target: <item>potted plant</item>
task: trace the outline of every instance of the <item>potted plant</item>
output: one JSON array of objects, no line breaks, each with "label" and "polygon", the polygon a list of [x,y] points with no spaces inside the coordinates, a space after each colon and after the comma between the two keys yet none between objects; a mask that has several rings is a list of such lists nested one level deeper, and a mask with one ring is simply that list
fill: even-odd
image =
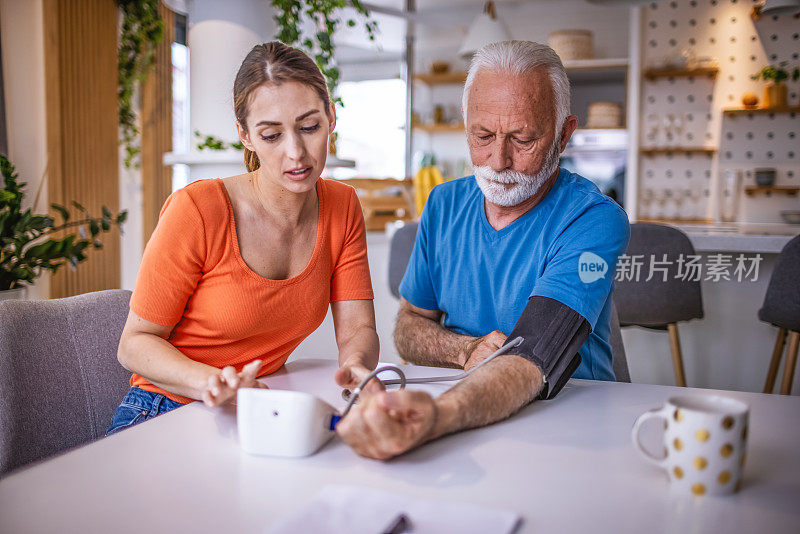
[{"label": "potted plant", "polygon": [[[790,78],[790,72],[784,68],[788,62],[781,62],[777,68],[771,65],[765,66],[758,72],[750,77],[754,80],[763,80],[770,83],[765,87],[764,104],[764,108],[782,108],[787,106],[787,87],[783,82]],[[800,76],[800,68],[796,67],[791,72],[792,81],[796,81]]]},{"label": "potted plant", "polygon": [[[101,217],[94,217],[80,204],[73,202],[73,206],[80,212],[79,218],[72,221],[70,212],[63,206],[56,204],[50,205],[62,221],[58,225],[50,215],[36,215],[29,209],[22,210],[25,183],[19,183],[14,167],[5,155],[0,154],[0,171],[5,182],[0,190],[0,300],[11,298],[24,298],[26,285],[36,280],[45,270],[55,273],[61,266],[68,264],[73,268],[86,259],[87,248],[102,249],[102,244],[97,238],[99,234],[110,230],[113,225],[121,226],[127,216],[127,210],[114,215],[103,205]],[[78,233],[59,233],[68,229],[77,229]]]}]

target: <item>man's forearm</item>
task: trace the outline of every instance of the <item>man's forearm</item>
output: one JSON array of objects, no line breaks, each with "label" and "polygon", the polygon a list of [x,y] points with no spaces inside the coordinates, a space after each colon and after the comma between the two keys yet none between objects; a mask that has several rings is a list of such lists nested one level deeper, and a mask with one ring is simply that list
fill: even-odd
[{"label": "man's forearm", "polygon": [[502,355],[476,370],[450,390],[436,399],[437,420],[428,438],[430,440],[458,431],[487,425],[509,417],[537,397],[543,386],[543,377],[539,368],[527,359],[514,355]]},{"label": "man's forearm", "polygon": [[465,364],[472,345],[478,338],[459,334],[446,329],[437,322],[401,307],[394,333],[394,341],[400,355],[404,360],[417,365],[462,368]]}]

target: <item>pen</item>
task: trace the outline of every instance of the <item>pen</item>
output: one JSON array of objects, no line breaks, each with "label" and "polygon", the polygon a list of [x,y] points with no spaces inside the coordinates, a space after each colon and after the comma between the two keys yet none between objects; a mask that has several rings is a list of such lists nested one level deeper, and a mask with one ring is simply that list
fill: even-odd
[{"label": "pen", "polygon": [[400,534],[409,531],[411,524],[410,520],[404,513],[400,513],[397,517],[395,517],[388,527],[382,531],[382,534]]}]

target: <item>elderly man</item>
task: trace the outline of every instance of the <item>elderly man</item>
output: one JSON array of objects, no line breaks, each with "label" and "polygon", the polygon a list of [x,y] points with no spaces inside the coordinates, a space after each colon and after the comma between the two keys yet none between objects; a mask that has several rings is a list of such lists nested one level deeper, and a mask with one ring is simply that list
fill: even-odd
[{"label": "elderly man", "polygon": [[336,431],[360,455],[381,459],[390,458],[440,436],[502,420],[537,398],[552,399],[569,377],[614,380],[609,341],[613,271],[618,256],[627,248],[630,232],[625,212],[587,179],[559,168],[559,158],[577,125],[577,118],[569,113],[569,83],[560,59],[550,47],[531,42],[512,41],[487,45],[475,55],[465,84],[462,105],[474,175],[436,186],[425,206],[410,262],[400,287],[402,298],[394,338],[401,356],[414,364],[473,368],[511,339],[524,338],[520,345],[486,363],[435,400],[422,391],[405,391],[365,394],[358,405],[340,423]]}]

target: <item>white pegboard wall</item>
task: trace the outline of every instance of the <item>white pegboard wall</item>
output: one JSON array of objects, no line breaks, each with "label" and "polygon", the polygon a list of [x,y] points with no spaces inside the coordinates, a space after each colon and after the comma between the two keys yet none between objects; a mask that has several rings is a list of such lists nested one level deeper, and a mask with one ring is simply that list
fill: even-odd
[{"label": "white pegboard wall", "polygon": [[[798,170],[800,163],[800,119],[794,114],[758,114],[738,115],[722,114],[723,108],[741,107],[741,97],[746,92],[753,92],[763,101],[764,82],[749,79],[764,65],[788,62],[788,69],[800,66],[800,23],[790,15],[766,16],[754,21],[750,15],[753,5],[761,2],[746,0],[673,0],[652,3],[643,10],[643,61],[645,69],[675,62],[684,52],[697,58],[710,57],[717,61],[720,70],[715,78],[664,78],[643,82],[640,143],[644,147],[680,146],[685,147],[714,147],[719,151],[712,157],[679,153],[651,157],[643,156],[640,160],[639,210],[642,217],[687,218],[719,218],[717,198],[721,174],[728,169],[742,170],[745,185],[753,185],[753,168],[770,167],[777,169],[777,185],[800,185]],[[746,208],[739,215],[755,220],[779,220],[776,202],[752,201],[742,197],[741,202]],[[673,199],[688,195],[686,188],[697,189],[695,197],[701,195],[708,200],[704,210],[684,209]],[[671,115],[677,118],[678,128],[669,127],[675,139],[666,139],[664,124],[655,129],[652,125]],[[800,83],[788,81],[789,106],[800,106]]]}]

